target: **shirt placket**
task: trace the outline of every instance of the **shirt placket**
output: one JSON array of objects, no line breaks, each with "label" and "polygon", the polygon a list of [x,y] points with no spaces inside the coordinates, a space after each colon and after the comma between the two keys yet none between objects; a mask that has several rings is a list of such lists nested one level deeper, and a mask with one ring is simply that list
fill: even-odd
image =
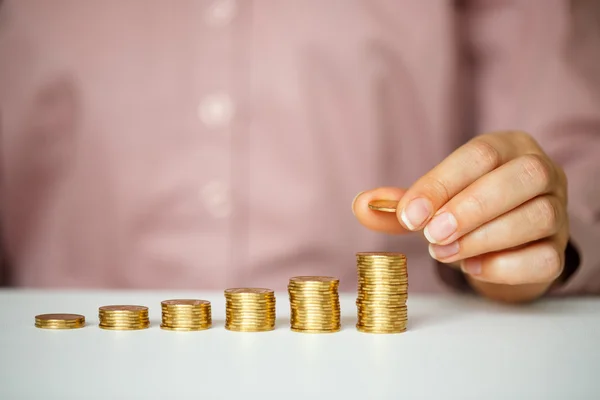
[{"label": "shirt placket", "polygon": [[234,80],[235,44],[235,25],[238,14],[238,0],[213,0],[201,2],[200,11],[201,23],[197,67],[197,91],[198,95],[197,116],[199,124],[199,130],[202,136],[199,156],[201,160],[199,173],[200,181],[199,197],[208,225],[201,228],[203,235],[211,244],[211,272],[218,281],[226,283],[228,265],[230,261],[231,244],[232,192],[232,137],[237,113],[236,96]]}]

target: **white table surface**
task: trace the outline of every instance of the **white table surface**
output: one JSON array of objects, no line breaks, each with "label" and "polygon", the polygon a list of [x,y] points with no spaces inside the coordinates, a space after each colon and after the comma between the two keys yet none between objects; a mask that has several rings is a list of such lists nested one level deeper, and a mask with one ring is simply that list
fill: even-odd
[{"label": "white table surface", "polygon": [[[289,303],[285,293],[277,294],[278,323],[275,331],[263,333],[232,333],[224,329],[224,299],[222,293],[164,292],[63,292],[0,290],[0,399],[237,399],[504,399],[559,399],[563,400],[600,399],[600,298],[548,300],[526,307],[504,306],[469,297],[432,297],[409,295],[409,331],[395,335],[362,334],[355,330],[354,294],[342,294],[343,330],[334,334],[302,334],[289,331]],[[159,329],[160,301],[170,298],[202,298],[212,301],[214,327],[202,332],[172,332]],[[97,307],[109,304],[139,304],[150,306],[151,328],[141,331],[108,331],[97,328]],[[55,312],[79,313],[86,316],[88,325],[81,330],[51,331],[34,328],[34,315]]]}]

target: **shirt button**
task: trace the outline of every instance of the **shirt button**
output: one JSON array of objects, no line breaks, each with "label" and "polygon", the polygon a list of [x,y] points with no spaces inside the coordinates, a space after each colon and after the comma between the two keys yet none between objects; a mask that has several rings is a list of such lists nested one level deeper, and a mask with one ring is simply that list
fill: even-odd
[{"label": "shirt button", "polygon": [[231,213],[231,203],[228,185],[224,182],[215,180],[208,183],[202,188],[202,195],[206,209],[216,218],[227,218]]},{"label": "shirt button", "polygon": [[231,99],[228,95],[221,93],[206,96],[199,105],[198,112],[200,120],[207,126],[213,128],[220,128],[224,127],[230,123],[233,117],[234,109],[233,101]]},{"label": "shirt button", "polygon": [[236,0],[217,0],[210,5],[207,10],[206,15],[206,19],[208,24],[214,26],[223,26],[228,24],[232,21],[235,16],[237,9],[237,5]]}]

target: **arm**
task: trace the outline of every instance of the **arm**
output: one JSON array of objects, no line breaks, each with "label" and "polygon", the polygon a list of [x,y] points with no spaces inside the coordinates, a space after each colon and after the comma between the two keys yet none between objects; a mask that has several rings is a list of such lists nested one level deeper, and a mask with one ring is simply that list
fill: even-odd
[{"label": "arm", "polygon": [[[564,169],[569,182],[568,203],[571,242],[582,258],[567,254],[565,272],[556,282],[552,291],[559,293],[600,293],[600,2],[593,0],[533,0],[515,2],[491,1],[485,6],[471,2],[465,10],[467,46],[474,62],[475,97],[478,133],[518,128],[532,134],[549,156]],[[507,286],[468,280],[477,291],[494,298],[526,300],[537,297],[549,289],[548,285]]]}]

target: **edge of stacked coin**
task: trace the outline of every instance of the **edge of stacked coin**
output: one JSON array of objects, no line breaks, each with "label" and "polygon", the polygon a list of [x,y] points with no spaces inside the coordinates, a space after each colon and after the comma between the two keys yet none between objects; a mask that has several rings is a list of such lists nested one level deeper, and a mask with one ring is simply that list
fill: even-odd
[{"label": "edge of stacked coin", "polygon": [[226,300],[226,315],[225,328],[230,331],[247,332],[257,332],[270,331],[275,328],[276,314],[276,301],[274,291],[270,289],[258,288],[231,288],[224,291],[224,295]]},{"label": "edge of stacked coin", "polygon": [[356,327],[359,331],[367,333],[401,333],[407,330],[408,312],[406,304],[408,294],[408,278],[406,256],[400,253],[378,252],[362,252],[356,254],[357,260],[358,284],[358,296],[356,302],[358,319]]},{"label": "edge of stacked coin", "polygon": [[208,329],[212,326],[211,303],[205,300],[191,299],[175,299],[171,300],[166,300],[161,302],[162,314],[162,322],[160,326],[161,329],[175,331],[198,331]]},{"label": "edge of stacked coin", "polygon": [[317,276],[299,276],[290,278],[288,288],[291,314],[290,315],[291,330],[295,332],[312,333],[329,333],[338,332],[341,328],[341,318],[339,296],[338,292],[339,284],[339,279],[333,277]]},{"label": "edge of stacked coin", "polygon": [[103,329],[112,330],[138,330],[148,328],[150,325],[148,313],[148,307],[132,305],[111,305],[107,306],[101,306],[99,309],[99,327]]},{"label": "edge of stacked coin", "polygon": [[43,314],[35,316],[35,327],[43,329],[76,329],[81,328],[85,326],[85,318],[83,315],[75,314],[55,313],[57,314]]}]

